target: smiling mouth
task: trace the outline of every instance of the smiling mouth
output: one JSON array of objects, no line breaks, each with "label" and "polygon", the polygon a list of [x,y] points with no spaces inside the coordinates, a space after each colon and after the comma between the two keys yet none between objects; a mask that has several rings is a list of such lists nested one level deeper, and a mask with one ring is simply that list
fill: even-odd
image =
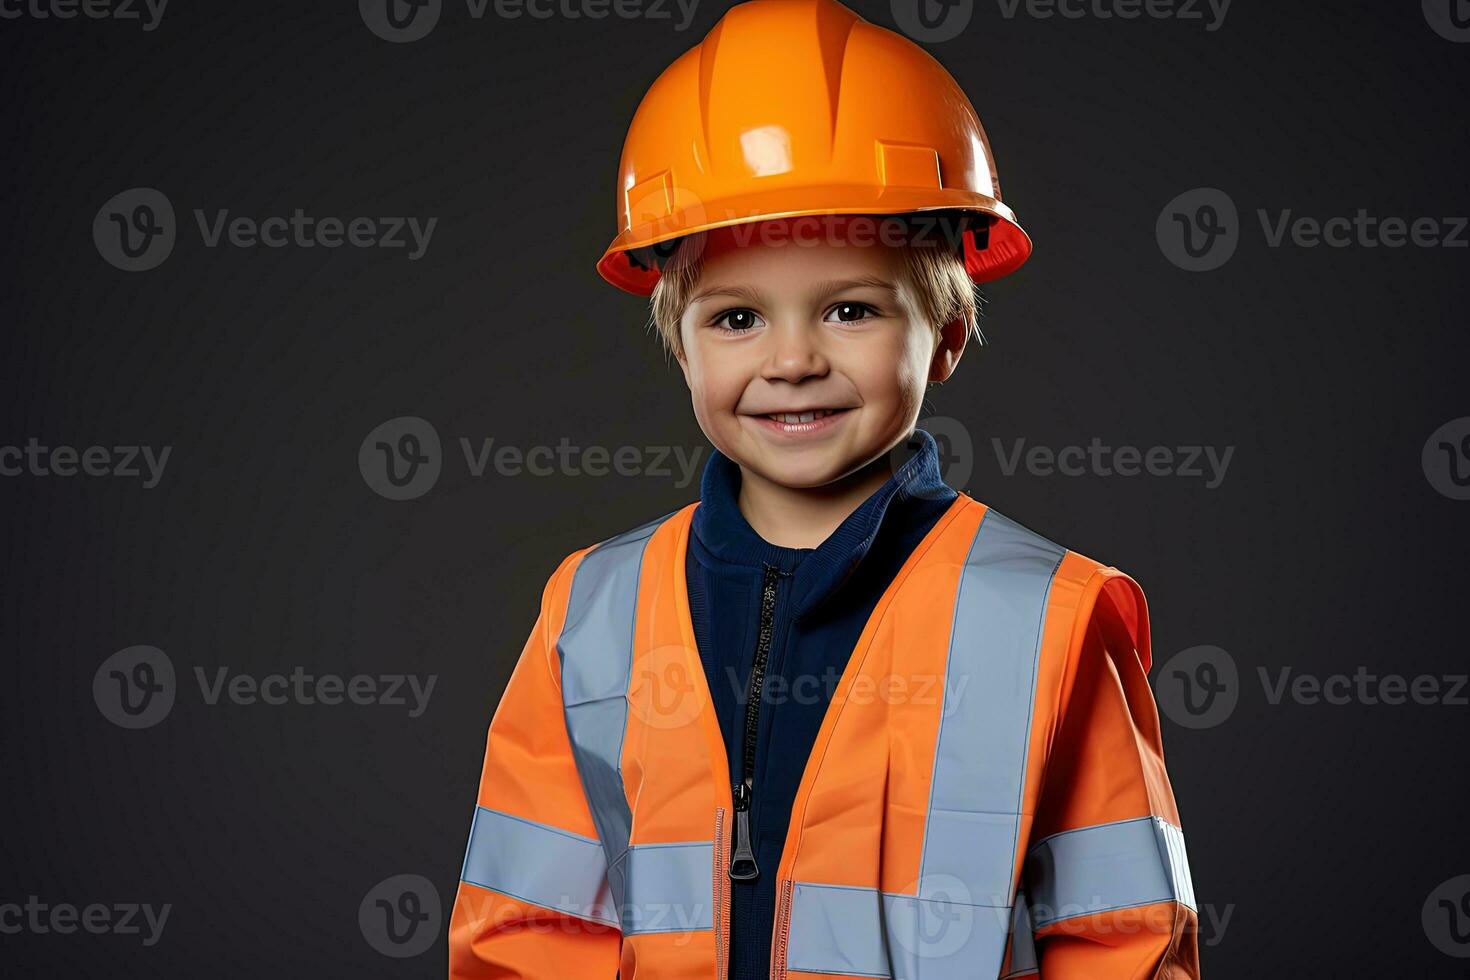
[{"label": "smiling mouth", "polygon": [[759,417],[762,417],[789,424],[809,422],[837,413],[846,411],[849,409],[818,409],[796,413],[768,413]]}]

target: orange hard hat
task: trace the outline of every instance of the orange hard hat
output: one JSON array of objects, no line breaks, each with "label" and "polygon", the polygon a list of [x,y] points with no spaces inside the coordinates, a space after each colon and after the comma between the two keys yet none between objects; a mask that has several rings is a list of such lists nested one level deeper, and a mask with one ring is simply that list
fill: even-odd
[{"label": "orange hard hat", "polygon": [[597,264],[598,272],[613,285],[640,296],[652,293],[661,265],[682,235],[776,218],[823,214],[893,215],[932,211],[958,212],[964,222],[965,267],[975,283],[993,280],[1017,270],[1031,254],[1032,244],[1001,197],[994,159],[982,125],[964,91],[933,57],[904,36],[870,23],[835,0],[752,0],[731,7],[700,43],[668,66],[645,94],[629,127],[620,162],[617,198],[618,234]]}]

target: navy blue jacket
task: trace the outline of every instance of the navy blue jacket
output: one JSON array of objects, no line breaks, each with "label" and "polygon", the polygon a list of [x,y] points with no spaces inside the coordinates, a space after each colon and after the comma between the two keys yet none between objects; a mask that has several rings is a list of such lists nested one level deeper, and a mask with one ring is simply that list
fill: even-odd
[{"label": "navy blue jacket", "polygon": [[689,599],[696,639],[727,750],[732,780],[742,772],[747,688],[756,650],[764,567],[778,568],[774,628],[759,710],[750,823],[759,875],[753,881],[732,881],[730,980],[764,980],[769,974],[777,870],[797,789],[825,712],[850,655],[876,603],[906,559],[958,495],[942,481],[935,439],[917,428],[901,448],[907,457],[891,478],[852,513],[819,547],[795,549],[769,544],[752,529],[737,506],[741,475],[737,465],[715,449],[703,470],[700,504],[694,512],[686,565]]}]

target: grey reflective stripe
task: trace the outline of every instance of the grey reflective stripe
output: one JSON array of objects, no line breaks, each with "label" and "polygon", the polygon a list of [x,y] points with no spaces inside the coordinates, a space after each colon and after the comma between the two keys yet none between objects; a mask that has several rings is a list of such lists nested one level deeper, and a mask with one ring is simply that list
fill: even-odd
[{"label": "grey reflective stripe", "polygon": [[956,900],[965,893],[959,880],[936,874],[928,883],[932,897],[919,898],[862,888],[796,882],[793,887],[787,966],[794,971],[907,980],[970,980],[1000,966],[1008,935],[1012,952],[1009,978],[1039,970],[1033,932],[1067,917],[1174,900],[1196,909],[1181,829],[1159,818],[1149,817],[1064,832],[1041,841],[1028,853],[1026,890],[1018,891],[1014,905],[1000,908]]},{"label": "grey reflective stripe", "polygon": [[1010,936],[1011,949],[1010,968],[1005,978],[1014,977],[1037,972],[1039,968],[1033,932],[1034,928],[1025,890],[1018,890],[1012,914]]},{"label": "grey reflective stripe", "polygon": [[1027,855],[1026,877],[1034,927],[1038,930],[1055,922],[1073,917],[1173,900],[1197,911],[1181,828],[1153,815],[1062,832],[1039,841]]},{"label": "grey reflective stripe", "polygon": [[993,964],[998,973],[1009,924],[1010,909],[957,904],[950,893],[929,898],[878,892],[874,889],[796,882],[793,886],[787,965],[793,971],[912,980],[968,980],[984,975],[982,964]]},{"label": "grey reflective stripe", "polygon": [[975,535],[959,581],[945,680],[945,697],[937,742],[918,893],[926,896],[929,882],[959,880],[973,904],[1009,908],[1020,831],[1022,803],[1041,634],[1051,582],[1066,550],[989,509]]},{"label": "grey reflective stripe", "polygon": [[788,970],[867,976],[888,976],[877,890],[818,885],[795,882],[792,891],[787,957]]},{"label": "grey reflective stripe", "polygon": [[467,883],[576,917],[619,927],[625,936],[648,932],[692,931],[712,928],[710,870],[713,842],[634,845],[624,853],[628,899],[616,915],[602,846],[597,840],[483,807],[477,807],[461,877]]},{"label": "grey reflective stripe", "polygon": [[1051,583],[1066,550],[989,509],[976,531],[959,580],[945,672],[945,684],[918,883],[912,896],[809,883],[794,884],[788,952],[788,969],[839,975],[956,980],[998,975],[1013,920],[1012,881],[1019,842],[1026,764],[1042,630]]},{"label": "grey reflective stripe", "polygon": [[710,930],[713,924],[711,869],[713,861],[713,842],[632,845],[625,859],[626,902],[622,906],[621,928],[625,936],[642,933]]},{"label": "grey reflective stripe", "polygon": [[556,644],[562,672],[564,714],[572,752],[604,853],[608,883],[615,906],[630,915],[629,883],[635,863],[627,859],[632,820],[619,763],[626,729],[639,580],[647,540],[674,511],[637,528],[605,540],[584,555],[573,576],[563,628]]},{"label": "grey reflective stripe", "polygon": [[1159,818],[1157,830],[1165,847],[1170,866],[1170,876],[1177,901],[1199,914],[1189,867],[1182,828]]},{"label": "grey reflective stripe", "polygon": [[463,881],[530,903],[585,919],[616,925],[611,896],[606,883],[606,862],[599,841],[546,825],[477,806],[461,875]]}]

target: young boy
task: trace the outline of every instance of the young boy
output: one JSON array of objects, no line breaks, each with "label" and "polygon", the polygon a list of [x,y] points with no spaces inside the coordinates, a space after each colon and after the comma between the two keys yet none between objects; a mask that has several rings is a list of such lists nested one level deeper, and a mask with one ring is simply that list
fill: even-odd
[{"label": "young boy", "polygon": [[622,153],[620,234],[598,265],[613,284],[652,299],[654,324],[682,370],[700,427],[716,449],[704,470],[700,501],[565,557],[546,583],[539,616],[491,725],[480,790],[450,930],[450,976],[646,980],[861,977],[937,980],[1037,976],[1050,980],[1198,976],[1195,899],[1149,688],[1148,612],[1140,589],[1127,575],[1058,546],[943,483],[934,438],[915,426],[926,386],[950,378],[978,316],[975,285],[1015,270],[1031,245],[1000,198],[988,144],[968,100],[940,66],[908,40],[866,22],[833,0],[755,0],[732,8],[701,43],[665,71],[641,103]]}]

